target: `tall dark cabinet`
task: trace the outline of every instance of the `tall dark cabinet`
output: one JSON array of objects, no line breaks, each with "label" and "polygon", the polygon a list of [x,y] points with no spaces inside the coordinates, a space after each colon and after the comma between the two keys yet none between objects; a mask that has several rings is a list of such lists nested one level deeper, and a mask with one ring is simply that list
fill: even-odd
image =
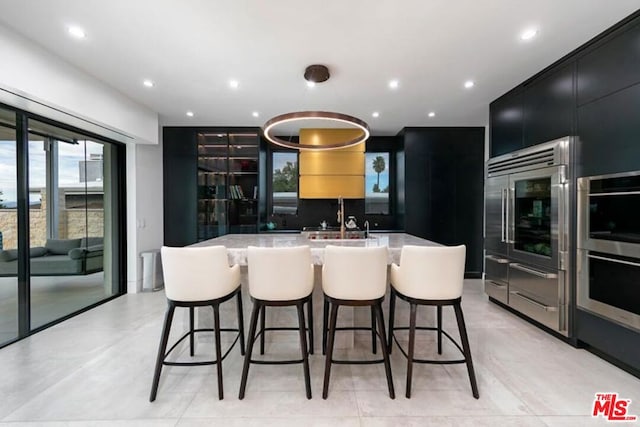
[{"label": "tall dark cabinet", "polygon": [[482,256],[484,145],[485,130],[482,126],[469,128],[405,128],[401,133],[405,148],[399,157],[405,161],[402,169],[404,176],[400,177],[398,187],[402,197],[398,197],[398,212],[403,212],[404,228],[407,233],[448,245],[466,244],[467,250],[465,271],[468,277],[480,277],[482,270]]},{"label": "tall dark cabinet", "polygon": [[[575,178],[636,171],[640,170],[640,84],[640,10],[630,16],[491,103],[490,112],[490,156],[495,156],[513,151],[518,148],[536,144],[565,135],[574,135],[577,142],[573,186],[577,184]],[[640,334],[638,330],[621,326],[611,319],[594,313],[576,304],[574,297],[570,311],[573,318],[572,342],[586,347],[639,376],[640,370]],[[575,284],[584,279],[577,277],[575,268],[571,271],[573,287],[569,292],[573,297],[576,293]],[[573,265],[577,265],[575,250],[570,255]],[[571,231],[575,236],[583,230],[575,229]],[[577,212],[572,208],[571,214],[574,219]],[[570,246],[577,247],[575,238]],[[612,287],[616,278],[611,277]]]},{"label": "tall dark cabinet", "polygon": [[258,229],[258,216],[260,193],[259,187],[260,143],[259,130],[254,128],[176,128],[166,127],[163,131],[165,245],[182,246],[231,233],[256,233]]}]

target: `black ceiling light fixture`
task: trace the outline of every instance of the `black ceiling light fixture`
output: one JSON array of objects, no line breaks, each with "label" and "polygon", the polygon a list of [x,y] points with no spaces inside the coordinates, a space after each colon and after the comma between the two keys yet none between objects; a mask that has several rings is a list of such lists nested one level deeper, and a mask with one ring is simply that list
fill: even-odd
[{"label": "black ceiling light fixture", "polygon": [[328,80],[330,76],[329,69],[324,65],[318,64],[314,64],[307,67],[306,68],[304,73],[304,77],[307,82],[316,83],[320,83],[324,82]]}]

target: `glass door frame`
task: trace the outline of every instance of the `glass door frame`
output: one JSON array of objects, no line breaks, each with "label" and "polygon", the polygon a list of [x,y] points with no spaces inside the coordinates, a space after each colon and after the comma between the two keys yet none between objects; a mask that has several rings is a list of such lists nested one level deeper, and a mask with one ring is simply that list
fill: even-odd
[{"label": "glass door frame", "polygon": [[[18,316],[18,336],[14,339],[4,342],[0,342],[0,348],[4,347],[33,334],[118,297],[126,293],[127,251],[126,217],[126,153],[124,144],[82,129],[0,103],[0,108],[15,113],[16,146],[17,242]],[[115,248],[114,271],[117,275],[116,280],[118,288],[114,295],[75,311],[36,328],[31,328],[30,249],[29,186],[29,120],[35,120],[67,130],[80,133],[101,142],[115,146],[116,167],[113,179],[114,187],[118,189],[114,197],[115,206],[112,214],[120,219],[117,223],[117,240]]]},{"label": "glass door frame", "polygon": [[[565,165],[548,167],[525,172],[516,173],[509,176],[509,202],[508,211],[509,222],[508,226],[509,244],[509,256],[516,260],[555,270],[563,269],[561,252],[566,250],[566,241],[568,222],[567,216],[568,210]],[[536,180],[539,179],[551,179],[550,195],[551,201],[550,207],[551,233],[551,256],[540,255],[516,249],[515,232],[515,224],[516,182],[526,180]]]}]

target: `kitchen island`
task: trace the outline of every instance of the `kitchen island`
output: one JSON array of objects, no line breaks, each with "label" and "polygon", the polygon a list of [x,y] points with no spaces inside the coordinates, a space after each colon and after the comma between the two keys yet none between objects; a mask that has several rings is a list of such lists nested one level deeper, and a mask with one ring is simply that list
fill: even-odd
[{"label": "kitchen island", "polygon": [[405,245],[432,246],[440,246],[440,244],[405,233],[371,233],[369,238],[365,239],[309,239],[300,234],[282,233],[283,234],[270,233],[266,234],[230,234],[208,240],[191,245],[195,247],[218,245],[225,246],[228,251],[230,264],[247,265],[247,246],[270,247],[289,247],[307,245],[311,247],[312,260],[315,265],[323,265],[324,246],[331,245],[357,247],[365,247],[388,246],[388,264],[399,261],[401,249]]}]

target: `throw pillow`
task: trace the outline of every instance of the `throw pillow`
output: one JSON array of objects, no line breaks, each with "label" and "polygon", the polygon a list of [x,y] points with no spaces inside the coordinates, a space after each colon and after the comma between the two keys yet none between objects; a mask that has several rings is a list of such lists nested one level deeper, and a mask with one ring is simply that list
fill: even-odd
[{"label": "throw pillow", "polygon": [[80,244],[81,239],[47,239],[45,246],[48,251],[53,254],[60,255],[66,255],[71,249],[78,248]]},{"label": "throw pillow", "polygon": [[11,249],[9,250],[0,250],[0,261],[7,262],[13,261],[17,259],[17,249]]}]

